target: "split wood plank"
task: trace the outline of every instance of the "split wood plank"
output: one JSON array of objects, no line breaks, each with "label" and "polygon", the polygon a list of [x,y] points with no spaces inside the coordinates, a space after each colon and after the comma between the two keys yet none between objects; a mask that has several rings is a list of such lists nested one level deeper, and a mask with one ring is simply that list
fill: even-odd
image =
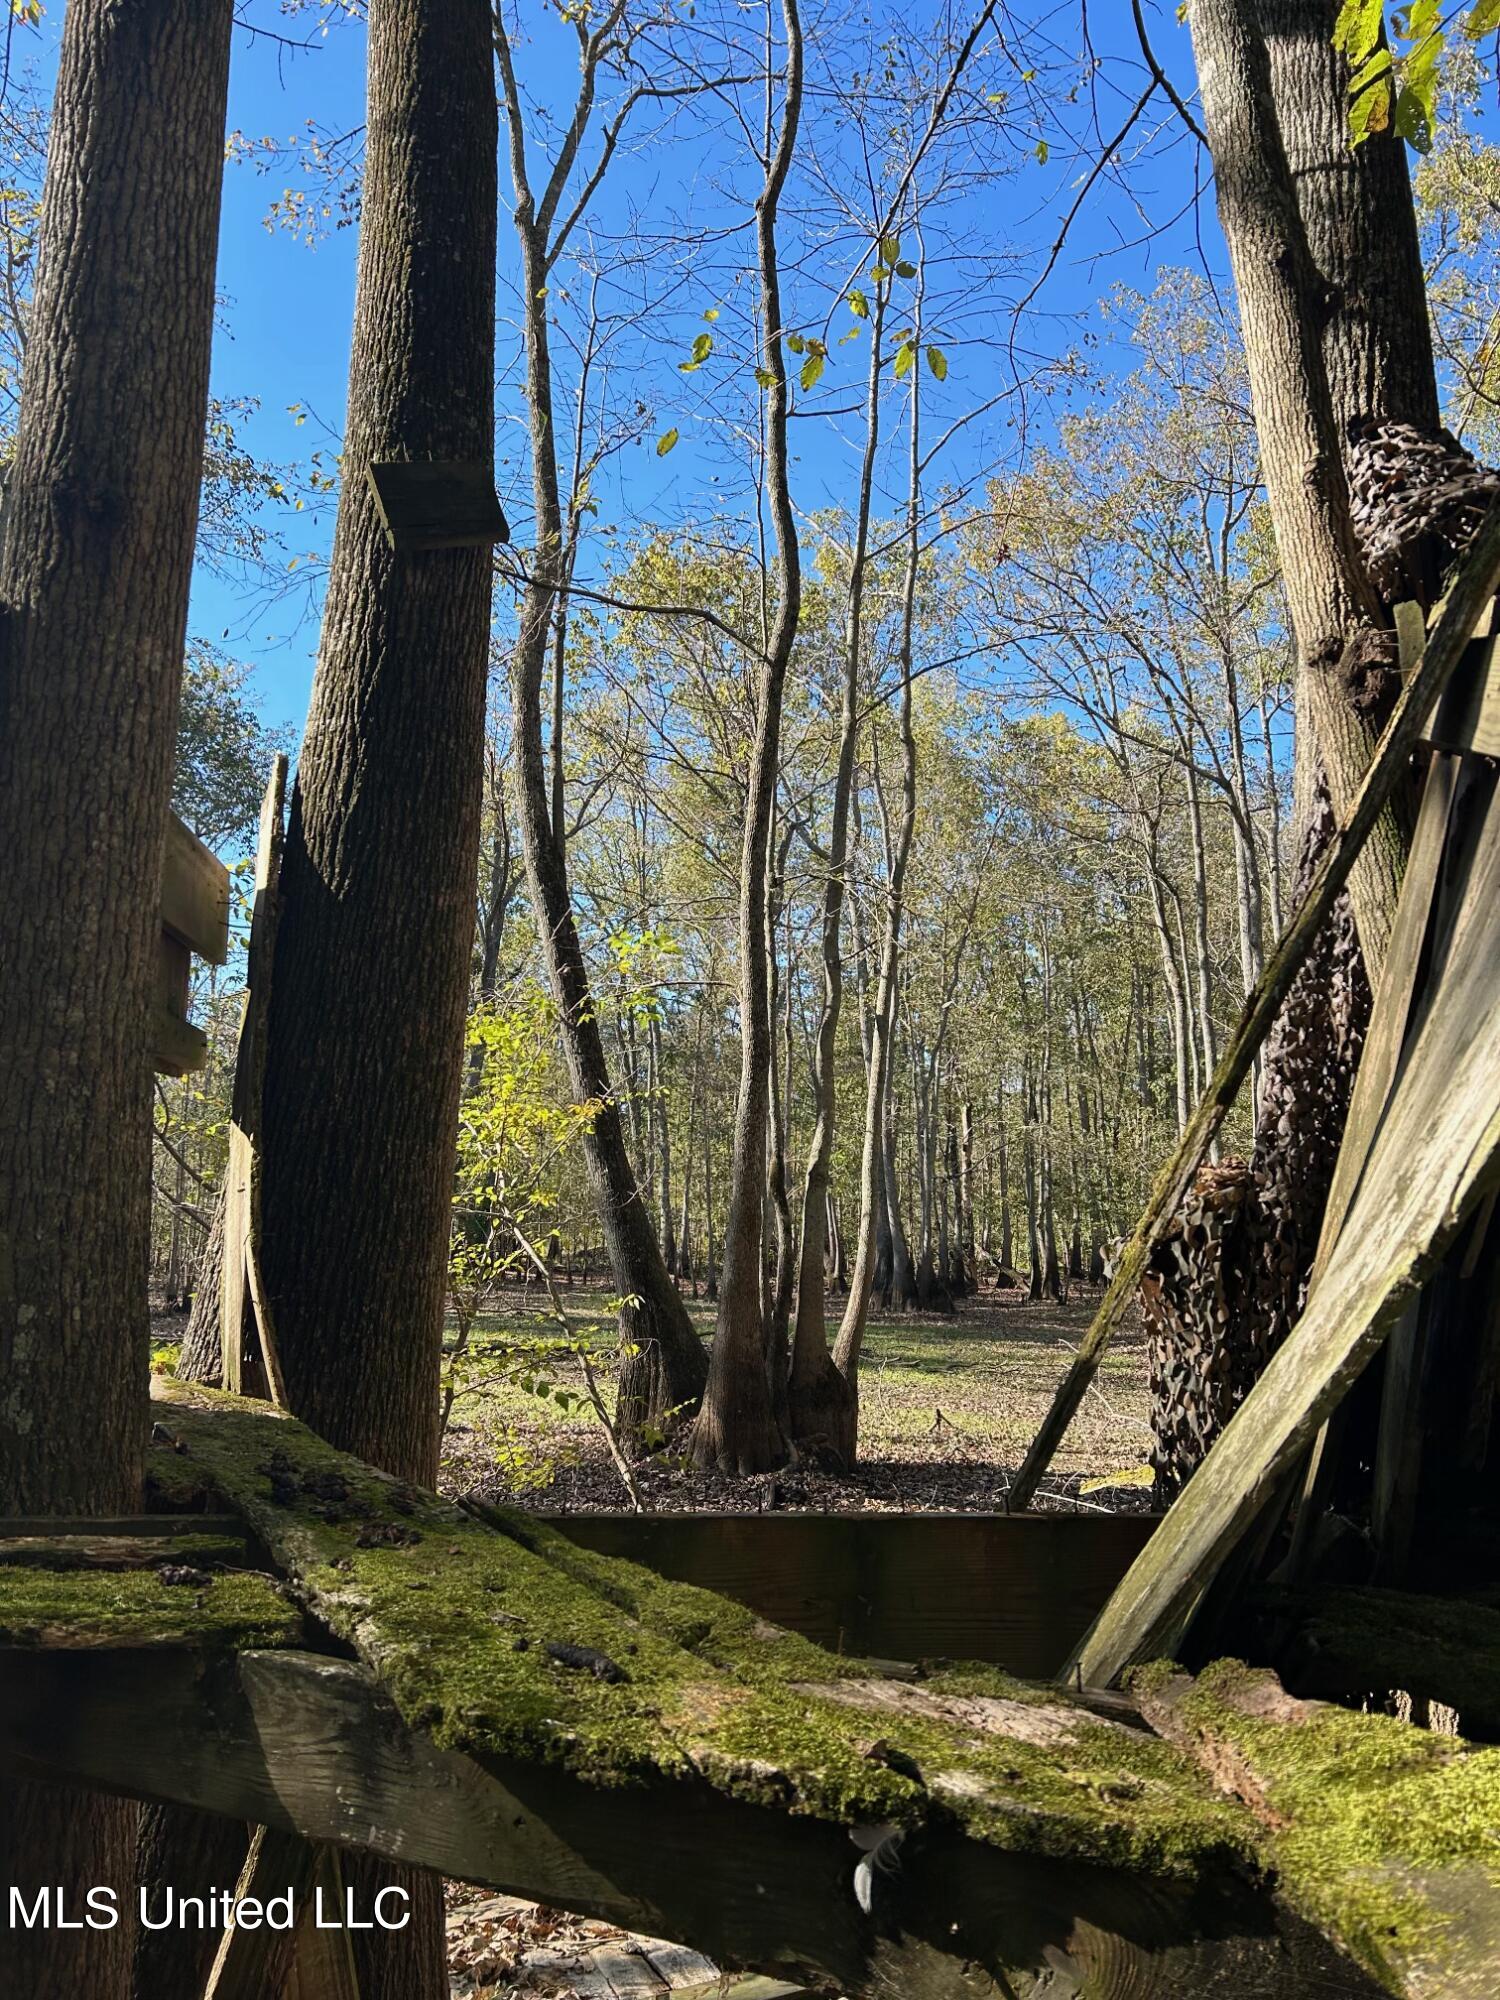
[{"label": "split wood plank", "polygon": [[252,1830],[246,1859],[234,1892],[235,1906],[252,1898],[264,1914],[267,1903],[290,1892],[294,1926],[290,1934],[261,1922],[242,1925],[232,1920],[222,1934],[202,2000],[265,2000],[266,1994],[279,1992],[297,1945],[296,1929],[314,1879],[315,1851],[299,1834],[258,1825]]},{"label": "split wood plank", "polygon": [[246,1537],[242,1523],[236,1522],[232,1534],[203,1536],[179,1524],[174,1536],[5,1534],[0,1523],[0,1568],[27,1567],[60,1571],[80,1569],[119,1571],[213,1562],[245,1565]]},{"label": "split wood plank", "polygon": [[661,2000],[663,1986],[652,1970],[649,1961],[636,1952],[613,1945],[598,1945],[589,1950],[588,1956],[593,1969],[603,1978],[606,2000]]},{"label": "split wood plank", "polygon": [[272,964],[279,907],[279,877],[288,761],[284,754],[276,755],[262,805],[256,855],[247,978],[237,1052],[226,1173],[220,1300],[220,1338],[223,1382],[234,1393],[247,1386],[244,1371],[247,1307],[253,1314],[265,1387],[272,1401],[283,1408],[287,1400],[277,1354],[272,1316],[261,1277],[259,1150]]},{"label": "split wood plank", "polygon": [[1500,972],[1500,803],[1492,796],[1461,897],[1442,981],[1427,995],[1344,1226],[1298,1323],[1174,1505],[1070,1665],[1088,1682],[1107,1684],[1133,1662],[1173,1654],[1205,1588],[1364,1367],[1496,1178],[1500,1130],[1500,1010],[1494,999]]},{"label": "split wood plank", "polygon": [[1028,1507],[1100,1365],[1103,1354],[1133,1301],[1150,1257],[1177,1212],[1204,1157],[1223,1124],[1294,979],[1394,789],[1404,778],[1427,716],[1465,654],[1477,624],[1500,585],[1500,507],[1494,506],[1465,558],[1431,638],[1401,696],[1350,809],[1319,862],[1306,893],[1247,1000],[1223,1056],[1174,1153],[1158,1177],[1144,1211],[1124,1249],[1094,1319],[1064,1377],[1011,1489],[1011,1505]]}]

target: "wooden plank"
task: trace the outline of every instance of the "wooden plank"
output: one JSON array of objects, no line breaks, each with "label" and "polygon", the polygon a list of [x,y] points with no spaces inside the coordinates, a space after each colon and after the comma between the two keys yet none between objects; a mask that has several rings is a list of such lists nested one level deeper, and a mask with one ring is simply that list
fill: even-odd
[{"label": "wooden plank", "polygon": [[663,1984],[654,1974],[648,1960],[637,1952],[606,1944],[592,1948],[589,1959],[594,1969],[604,1979],[606,1996],[615,1995],[617,2000],[660,2000],[664,1990]]},{"label": "wooden plank", "polygon": [[1266,1369],[1113,1597],[1073,1663],[1087,1682],[1109,1683],[1131,1662],[1173,1654],[1202,1591],[1373,1354],[1496,1178],[1500,1138],[1500,1008],[1494,1001],[1500,970],[1500,805],[1492,795],[1459,906],[1442,979],[1426,997],[1346,1222],[1297,1327]]},{"label": "wooden plank", "polygon": [[397,551],[424,551],[458,547],[491,546],[508,541],[509,528],[495,491],[492,466],[475,463],[404,461],[368,465],[367,480],[388,539]]},{"label": "wooden plank", "polygon": [[0,1653],[0,1761],[34,1776],[40,1749],[53,1776],[301,1832],[649,1933],[677,1936],[720,1963],[853,1996],[894,1993],[915,2000],[993,1993],[983,1970],[1030,1979],[1059,1970],[1103,2000],[1250,1990],[1261,2000],[1369,2000],[1369,1981],[1242,1878],[1227,1854],[1222,1876],[1174,1883],[1104,1866],[1084,1867],[964,1840],[939,1820],[879,1873],[875,1915],[865,1914],[853,1890],[857,1850],[843,1826],[731,1797],[690,1776],[601,1789],[556,1766],[477,1761],[408,1729],[367,1669],[319,1654],[245,1654],[229,1673],[173,1657],[148,1663],[69,1656],[43,1661]]},{"label": "wooden plank", "polygon": [[[266,1994],[279,1992],[297,1946],[297,1919],[302,1913],[314,1878],[315,1850],[299,1834],[257,1825],[252,1832],[246,1859],[233,1893],[236,1910],[249,1899],[256,1906],[246,1911],[246,1924],[232,1920],[223,1932],[202,2000],[265,2000]],[[265,1922],[268,1903],[290,1895],[291,1932]],[[275,1908],[274,1914],[279,1920],[284,1912]]]},{"label": "wooden plank", "polygon": [[1453,681],[1436,703],[1425,730],[1424,737],[1435,749],[1500,757],[1500,656],[1500,642],[1493,638],[1475,639]]},{"label": "wooden plank", "polygon": [[188,1018],[190,1008],[192,955],[188,947],[172,934],[164,930],[158,933],[156,975],[153,998],[155,1004],[182,1019]]},{"label": "wooden plank", "polygon": [[213,852],[173,813],[169,812],[164,848],[160,903],[162,926],[195,953],[215,964],[224,964],[228,957],[230,884],[228,870]]},{"label": "wooden plank", "polygon": [[206,1066],[208,1055],[207,1037],[200,1029],[158,1004],[152,1008],[149,1027],[149,1045],[152,1068],[155,1073],[177,1077],[196,1072]]},{"label": "wooden plank", "polygon": [[1500,584],[1500,507],[1495,507],[1468,551],[1432,636],[1405,687],[1348,814],[1319,861],[1307,890],[1249,997],[1217,1067],[1176,1148],[1157,1178],[1146,1206],[1120,1256],[1094,1318],[1062,1380],[1010,1491],[1014,1507],[1029,1505],[1099,1367],[1103,1354],[1134,1300],[1152,1252],[1175,1217],[1199,1167],[1229,1113],[1297,973],[1350,874],[1365,841],[1398,784],[1404,780],[1426,715],[1461,661],[1477,621]]},{"label": "wooden plank", "polygon": [[1151,1536],[1156,1516],[938,1514],[831,1516],[808,1514],[566,1515],[545,1518],[585,1548],[642,1564],[664,1576],[730,1596],[764,1617],[841,1652],[907,1659],[953,1658],[990,1661],[1026,1678],[1051,1678],[1061,1666]]},{"label": "wooden plank", "polygon": [[[245,993],[237,1051],[225,1179],[223,1245],[220,1274],[220,1338],[223,1384],[231,1392],[264,1393],[281,1408],[286,1402],[270,1309],[260,1274],[259,1137],[275,933],[279,911],[278,891],[288,759],[280,753],[274,759],[261,810],[252,893],[253,897]],[[259,1371],[249,1382],[244,1374],[248,1308],[252,1308]]]}]

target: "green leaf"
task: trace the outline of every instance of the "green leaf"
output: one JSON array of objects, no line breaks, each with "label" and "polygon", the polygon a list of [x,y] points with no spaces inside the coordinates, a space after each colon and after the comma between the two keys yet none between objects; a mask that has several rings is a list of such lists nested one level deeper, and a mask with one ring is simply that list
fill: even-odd
[{"label": "green leaf", "polygon": [[1130,1468],[1081,1481],[1079,1493],[1090,1493],[1111,1488],[1136,1487],[1151,1487],[1154,1483],[1154,1471],[1149,1465]]},{"label": "green leaf", "polygon": [[714,322],[720,317],[720,308],[714,307],[706,310],[703,315],[705,321]]},{"label": "green leaf", "polygon": [[894,374],[898,379],[903,378],[910,373],[916,356],[916,349],[913,343],[908,340],[902,342],[897,351],[894,364]]},{"label": "green leaf", "polygon": [[879,250],[883,263],[893,267],[900,261],[900,236],[882,236],[879,240]]},{"label": "green leaf", "polygon": [[763,389],[768,389],[774,386],[776,378],[772,371],[764,367],[757,367],[754,372],[757,384]]},{"label": "green leaf", "polygon": [[1345,53],[1352,65],[1362,64],[1380,43],[1384,26],[1384,0],[1344,0],[1334,26],[1333,46]]},{"label": "green leaf", "polygon": [[869,306],[867,298],[863,291],[856,289],[849,294],[848,302],[851,313],[858,319],[867,319],[869,315]]},{"label": "green leaf", "polygon": [[803,363],[799,378],[801,387],[805,392],[814,387],[824,371],[826,355],[819,345],[809,352]]},{"label": "green leaf", "polygon": [[900,261],[895,267],[896,275],[904,279],[914,278],[917,274],[916,266],[907,261]]},{"label": "green leaf", "polygon": [[935,345],[927,345],[926,356],[929,368],[934,377],[940,381],[945,380],[948,370],[946,358],[942,350]]},{"label": "green leaf", "polygon": [[1045,165],[1048,161],[1050,150],[1048,142],[1044,139],[1037,141],[1034,151],[1038,164]]},{"label": "green leaf", "polygon": [[657,441],[656,452],[657,457],[663,457],[670,453],[679,440],[679,430],[675,426],[662,434]]},{"label": "green leaf", "polygon": [[786,337],[786,343],[790,351],[795,355],[800,355],[806,351],[808,343],[804,337],[796,334],[791,334]]},{"label": "green leaf", "polygon": [[706,332],[697,334],[693,342],[690,359],[679,365],[680,372],[688,373],[695,372],[712,352],[714,343],[712,335]]}]

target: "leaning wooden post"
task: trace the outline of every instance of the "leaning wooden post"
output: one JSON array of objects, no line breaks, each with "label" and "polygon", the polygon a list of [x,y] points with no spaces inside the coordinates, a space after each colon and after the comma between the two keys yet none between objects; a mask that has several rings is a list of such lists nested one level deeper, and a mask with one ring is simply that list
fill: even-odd
[{"label": "leaning wooden post", "polygon": [[1323,856],[1306,893],[1245,1004],[1233,1036],[1176,1149],[1158,1177],[1143,1214],[1124,1249],[1100,1307],[1067,1372],[1007,1497],[1013,1509],[1029,1505],[1065,1434],[1136,1291],[1150,1257],[1192,1183],[1193,1177],[1222,1125],[1296,975],[1396,784],[1403,778],[1435,704],[1463,656],[1485,604],[1500,586],[1500,507],[1491,512],[1462,565],[1426,651],[1403,692],[1352,807]]},{"label": "leaning wooden post", "polygon": [[273,950],[279,903],[278,888],[288,761],[284,754],[276,755],[261,810],[254,880],[247,980],[235,1069],[224,1201],[223,1250],[220,1278],[220,1343],[223,1387],[238,1394],[244,1387],[244,1329],[247,1304],[253,1308],[265,1389],[280,1408],[287,1402],[261,1270],[260,1185],[261,1160],[260,1133]]}]

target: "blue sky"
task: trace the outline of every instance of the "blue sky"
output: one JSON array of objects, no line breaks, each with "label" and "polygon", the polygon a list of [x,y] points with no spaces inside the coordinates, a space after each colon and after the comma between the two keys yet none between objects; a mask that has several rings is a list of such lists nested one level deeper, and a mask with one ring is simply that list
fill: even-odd
[{"label": "blue sky", "polygon": [[[659,367],[639,388],[649,412],[599,479],[600,525],[621,534],[640,521],[742,517],[749,505],[745,469],[733,444],[736,378],[707,367],[690,379],[675,372],[708,310],[723,313],[713,332],[727,358],[749,247],[743,228],[755,169],[722,137],[679,132],[622,159],[600,214],[611,229],[630,213],[665,246],[653,338],[663,349]],[[934,394],[934,423],[976,399],[1010,338],[1002,310],[1029,291],[1079,186],[1090,124],[1112,132],[1140,83],[1139,59],[1126,8],[1095,9],[1090,24],[1100,62],[1092,77],[1074,67],[1082,44],[1078,7],[1069,0],[1050,14],[1029,8],[1028,54],[992,54],[984,81],[1018,93],[1004,142],[1008,176],[957,200],[946,228],[948,286],[939,303],[950,380]],[[290,180],[280,163],[264,174],[242,158],[226,170],[219,276],[224,309],[213,356],[215,393],[259,403],[242,441],[263,460],[304,460],[315,442],[335,448],[343,417],[358,232],[333,228],[312,245],[265,223],[269,204]],[[1162,102],[1151,115],[1159,140],[1133,164],[1129,190],[1103,179],[1085,199],[1051,275],[1027,311],[1020,339],[1028,350],[1057,355],[1092,333],[1094,364],[1129,366],[1091,312],[1095,300],[1114,283],[1148,288],[1159,265],[1197,261],[1200,242],[1216,270],[1223,262],[1209,201],[1191,213],[1194,147],[1186,138],[1167,146],[1174,121]],[[316,8],[283,18],[274,0],[251,0],[244,18],[277,33],[236,32],[228,124],[250,141],[356,130],[363,120],[364,28],[352,21],[316,34]],[[238,589],[199,569],[189,629],[253,663],[267,720],[301,724],[316,650],[316,610],[290,570],[284,597]],[[827,381],[795,431],[800,503],[808,513],[846,492],[851,449],[837,412],[849,402],[859,366],[833,344]],[[812,266],[801,302],[809,328],[832,316],[836,332],[850,324],[827,280],[839,257],[816,241],[816,191],[807,183],[793,196],[801,218],[788,233],[794,295]],[[503,305],[516,262],[507,214],[502,211],[499,478],[508,506],[524,513],[524,455],[516,449],[515,349]],[[523,63],[537,102],[557,104],[572,87],[571,30],[530,4]],[[962,480],[1014,447],[1014,426],[1000,413],[960,436],[942,474]],[[1028,111],[1013,80],[1022,60],[1082,77],[1074,104]],[[1185,94],[1193,87],[1187,34],[1167,5],[1148,8],[1158,53]],[[272,509],[287,544],[283,561],[326,550],[332,508],[317,519]],[[972,19],[973,7],[925,0],[900,18],[909,36]],[[51,7],[29,48],[46,71],[62,9]],[[832,116],[824,148],[835,180],[847,135]],[[1046,441],[1052,406],[1028,405],[1028,439]],[[664,429],[679,428],[682,443],[665,459],[653,447]],[[809,15],[809,34],[835,35],[832,14]],[[866,33],[869,17],[842,16],[837,35]],[[706,229],[716,240],[707,256],[681,239]],[[279,35],[310,39],[311,47],[291,48]],[[820,58],[837,76],[837,47]]]}]

